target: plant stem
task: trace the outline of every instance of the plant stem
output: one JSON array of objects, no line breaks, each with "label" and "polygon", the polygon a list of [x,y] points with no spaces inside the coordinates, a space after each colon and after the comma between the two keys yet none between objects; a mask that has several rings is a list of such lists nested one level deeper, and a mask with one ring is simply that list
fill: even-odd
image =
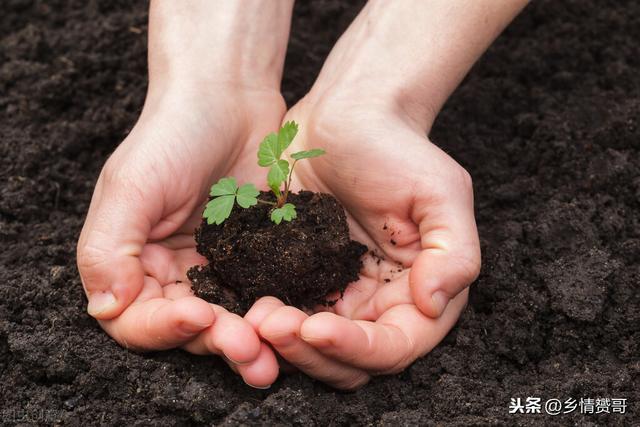
[{"label": "plant stem", "polygon": [[278,204],[273,202],[272,202],[259,199],[257,199],[258,204],[259,203],[266,204],[273,206],[275,206]]},{"label": "plant stem", "polygon": [[285,184],[284,194],[282,204],[286,203],[292,180],[293,172],[295,166],[298,160],[294,160],[290,170],[288,179],[286,183]]}]

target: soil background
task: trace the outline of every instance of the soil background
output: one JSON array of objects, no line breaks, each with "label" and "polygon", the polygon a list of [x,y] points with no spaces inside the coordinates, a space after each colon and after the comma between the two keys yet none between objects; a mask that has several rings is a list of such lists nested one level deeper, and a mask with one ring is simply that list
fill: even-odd
[{"label": "soil background", "polygon": [[[236,425],[240,424],[353,425],[639,425],[640,419],[640,3],[629,1],[534,1],[485,55],[441,112],[431,137],[471,172],[475,184],[477,217],[484,257],[483,272],[472,288],[470,304],[458,324],[439,347],[399,375],[379,378],[355,393],[339,393],[298,374],[284,376],[269,391],[251,390],[218,359],[192,356],[178,350],[140,356],[118,347],[85,312],[85,300],[75,265],[75,245],[101,164],[133,126],[142,105],[146,87],[146,6],[145,2],[4,0],[0,17],[0,412],[2,425],[16,419],[73,425]],[[348,0],[297,1],[283,89],[289,104],[306,93],[333,43],[362,5]],[[628,414],[508,415],[510,397],[551,399],[613,397],[628,398]]]}]

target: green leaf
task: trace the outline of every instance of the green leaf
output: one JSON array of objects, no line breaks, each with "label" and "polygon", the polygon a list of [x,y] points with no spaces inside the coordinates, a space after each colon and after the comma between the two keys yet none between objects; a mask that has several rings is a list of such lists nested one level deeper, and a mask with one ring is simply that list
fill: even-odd
[{"label": "green leaf", "polygon": [[260,144],[258,152],[258,162],[259,166],[266,167],[271,165],[275,163],[279,160],[282,154],[282,150],[280,148],[278,140],[278,136],[274,133],[269,133]]},{"label": "green leaf", "polygon": [[296,135],[298,131],[298,124],[294,121],[288,121],[281,127],[278,133],[278,143],[281,154],[289,147]]},{"label": "green leaf", "polygon": [[242,185],[237,191],[236,200],[238,204],[243,208],[248,208],[257,204],[258,202],[257,197],[260,193],[252,183]]},{"label": "green leaf", "polygon": [[285,181],[289,173],[289,164],[287,160],[279,160],[272,165],[267,176],[267,182],[270,188],[277,187],[279,188],[281,184]]},{"label": "green leaf", "polygon": [[272,186],[274,187],[268,187],[274,192],[272,193],[276,195],[276,197],[279,197],[283,194],[280,191],[280,187],[276,185]]},{"label": "green leaf", "polygon": [[214,197],[216,196],[233,195],[236,193],[237,188],[237,183],[235,178],[231,177],[227,177],[220,179],[217,183],[212,186],[210,191],[210,195]]},{"label": "green leaf", "polygon": [[229,195],[225,195],[217,197],[209,201],[202,216],[207,219],[207,223],[219,225],[230,216],[236,198],[234,194]]},{"label": "green leaf", "polygon": [[281,197],[281,192],[279,186],[279,185],[275,186],[270,186],[270,188],[273,192],[277,198]]},{"label": "green leaf", "polygon": [[326,154],[325,150],[317,148],[316,149],[312,149],[307,151],[302,151],[291,154],[291,158],[298,160],[309,158],[317,157]]},{"label": "green leaf", "polygon": [[297,217],[297,213],[294,205],[290,203],[286,203],[280,208],[273,209],[271,213],[271,219],[275,224],[280,224],[283,219],[288,222],[289,222]]}]

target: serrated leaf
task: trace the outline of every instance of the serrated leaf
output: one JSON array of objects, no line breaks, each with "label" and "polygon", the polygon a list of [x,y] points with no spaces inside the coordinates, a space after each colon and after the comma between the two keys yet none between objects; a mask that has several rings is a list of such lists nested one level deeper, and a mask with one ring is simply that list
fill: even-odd
[{"label": "serrated leaf", "polygon": [[202,216],[207,219],[207,223],[219,225],[230,216],[235,200],[236,196],[232,194],[233,195],[225,195],[217,197],[209,201]]},{"label": "serrated leaf", "polygon": [[317,157],[326,154],[325,150],[317,148],[316,149],[312,149],[307,151],[302,151],[291,154],[291,158],[298,160],[309,158]]},{"label": "serrated leaf", "polygon": [[279,160],[272,165],[267,176],[267,182],[270,188],[277,187],[279,188],[281,184],[285,181],[289,173],[289,165],[288,161],[284,160]]},{"label": "serrated leaf", "polygon": [[280,154],[284,152],[290,145],[297,134],[298,130],[298,124],[294,121],[288,121],[281,127],[278,133],[278,142],[279,146]]},{"label": "serrated leaf", "polygon": [[258,202],[257,197],[259,194],[259,192],[253,184],[249,183],[245,184],[238,189],[236,195],[236,200],[238,204],[243,208],[248,208],[257,204]]},{"label": "serrated leaf", "polygon": [[212,186],[210,191],[210,195],[214,197],[216,196],[233,195],[236,193],[237,188],[237,183],[235,178],[231,177],[227,177],[220,179],[217,183]]},{"label": "serrated leaf", "polygon": [[294,204],[289,203],[285,203],[287,204],[283,205],[282,209],[284,209],[285,213],[283,217],[286,221],[290,221],[296,218],[297,216],[297,212]]},{"label": "serrated leaf", "polygon": [[273,209],[271,213],[271,220],[276,224],[280,224],[282,220],[289,222],[297,217],[297,213],[294,205],[290,203],[286,203],[280,208]]},{"label": "serrated leaf", "polygon": [[266,167],[271,165],[277,162],[280,158],[282,154],[282,150],[280,150],[278,139],[278,135],[274,133],[269,133],[259,145],[258,156],[258,162],[259,166]]}]

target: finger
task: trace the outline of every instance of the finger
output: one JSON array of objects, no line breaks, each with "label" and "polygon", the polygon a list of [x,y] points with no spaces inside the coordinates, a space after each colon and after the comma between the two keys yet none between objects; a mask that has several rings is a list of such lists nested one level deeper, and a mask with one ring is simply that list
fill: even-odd
[{"label": "finger", "polygon": [[153,299],[160,299],[164,297],[163,293],[163,289],[161,285],[153,278],[149,276],[144,276],[143,281],[143,287],[136,298],[132,304],[141,303]]},{"label": "finger", "polygon": [[119,316],[115,319],[100,322],[105,331],[123,346],[130,349],[142,351],[149,350],[162,350],[177,347],[191,340],[214,323],[215,315],[209,304],[199,298],[189,297],[173,301],[162,298],[158,298],[131,305]]},{"label": "finger", "polygon": [[[186,350],[196,354],[216,354],[224,357],[234,372],[240,374],[245,382],[252,387],[262,389],[268,388],[277,378],[279,371],[278,362],[274,353],[268,346],[260,342],[256,334],[247,323],[243,326],[237,320],[243,321],[240,317],[227,312],[223,309],[216,307],[218,314],[216,325],[205,331],[193,341],[182,347]],[[247,343],[249,348],[247,353],[238,355],[238,346]],[[257,356],[251,357],[254,347],[257,347]]]},{"label": "finger", "polygon": [[193,291],[190,284],[186,283],[174,283],[166,285],[161,288],[164,298],[174,300],[186,297],[193,296]]},{"label": "finger", "polygon": [[478,277],[481,261],[479,240],[474,216],[473,201],[473,193],[470,179],[464,170],[458,167],[460,177],[445,183],[450,189],[436,204],[418,200],[415,207],[414,219],[419,225],[423,250],[414,261],[409,274],[409,282],[412,295],[416,305],[426,315],[434,318],[440,316],[451,299],[457,295]]},{"label": "finger", "polygon": [[408,275],[405,274],[397,279],[387,283],[378,286],[374,294],[369,298],[361,302],[352,312],[350,318],[356,320],[366,320],[375,321],[384,313],[396,305],[413,304],[413,300],[408,283]]},{"label": "finger", "polygon": [[272,349],[264,343],[261,343],[259,354],[255,361],[244,365],[236,365],[237,370],[247,384],[254,388],[263,389],[267,389],[274,383],[278,376],[279,372],[279,365],[276,357]]},{"label": "finger", "polygon": [[268,296],[260,298],[256,301],[245,315],[244,318],[248,323],[252,325],[255,330],[258,331],[260,326],[266,317],[279,308],[284,306],[284,303],[275,297]]},{"label": "finger", "polygon": [[[162,234],[158,233],[159,236],[165,236],[169,235],[173,233],[190,236],[192,237],[192,243],[193,241],[193,233],[198,226],[202,223],[202,213],[207,203],[206,195],[201,201],[201,203],[196,203],[191,210],[192,214],[184,219],[182,225],[175,229],[172,228],[167,230]],[[155,229],[152,231],[156,231]],[[153,238],[154,236],[150,236]]]},{"label": "finger", "polygon": [[91,202],[90,209],[79,240],[77,250],[78,269],[89,301],[88,310],[93,317],[104,320],[116,317],[134,300],[142,288],[144,273],[139,257],[150,229],[151,220],[146,213],[149,206],[145,204],[140,193],[131,185],[126,182],[113,179],[106,183],[104,169]]},{"label": "finger", "polygon": [[140,260],[146,274],[152,276],[157,279],[160,284],[164,285],[177,282],[189,282],[186,274],[189,268],[195,265],[206,264],[206,259],[197,253],[193,245],[193,237],[190,236],[192,247],[171,249],[162,244],[154,243],[145,245],[140,255]]},{"label": "finger", "polygon": [[264,319],[259,329],[261,336],[268,341],[283,358],[306,374],[339,389],[354,389],[368,382],[369,376],[366,372],[343,364],[323,355],[312,346],[304,342],[299,335],[301,325],[309,317],[303,312],[293,307],[284,306],[277,309]]},{"label": "finger", "polygon": [[325,306],[325,308],[317,311],[326,311],[335,313],[348,318],[351,318],[354,310],[357,307],[372,296],[373,296],[379,284],[377,281],[367,277],[360,276],[359,280],[348,285],[341,298],[339,293],[332,296],[329,300],[337,300],[333,306]]},{"label": "finger", "polygon": [[[316,310],[320,311],[331,311],[344,317],[362,320],[374,320],[389,307],[399,304],[413,303],[408,287],[408,270],[397,263],[383,260],[379,258],[369,257],[364,262],[364,266],[358,281],[349,285],[342,299],[338,300],[332,310]],[[397,283],[404,283],[404,287]]]},{"label": "finger", "polygon": [[[284,306],[285,304],[275,297],[267,296],[268,297],[263,297],[257,300],[244,317],[245,320],[251,324],[259,334],[259,327],[267,316],[277,309]],[[291,373],[297,370],[296,368],[277,354],[275,354],[276,360],[282,372]]]},{"label": "finger", "polygon": [[323,354],[358,368],[382,374],[399,372],[419,357],[427,353],[441,341],[455,323],[466,302],[467,290],[454,299],[442,316],[437,319],[430,318],[421,313],[414,305],[401,305],[393,307],[375,322],[351,320],[329,313],[319,313],[306,320],[301,327],[301,337],[316,348]]},{"label": "finger", "polygon": [[[198,336],[193,340],[186,344],[183,348],[192,353],[201,355],[214,354],[224,356],[236,365],[248,364],[256,360],[259,356],[261,345],[260,340],[250,324],[238,315],[229,312],[221,307],[210,304],[215,313],[216,319],[215,323],[206,331]],[[188,298],[184,298],[176,301],[181,301]]]}]

